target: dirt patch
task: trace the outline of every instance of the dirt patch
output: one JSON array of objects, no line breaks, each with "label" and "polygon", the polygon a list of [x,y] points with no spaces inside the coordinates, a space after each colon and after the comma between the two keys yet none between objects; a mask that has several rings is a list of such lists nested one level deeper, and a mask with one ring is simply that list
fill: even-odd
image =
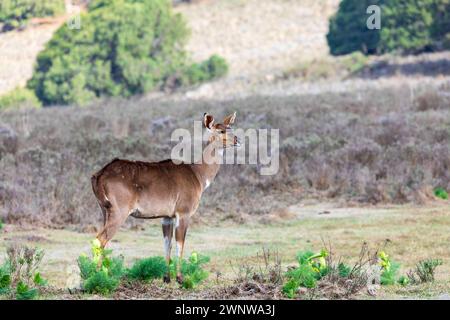
[{"label": "dirt patch", "polygon": [[295,217],[298,219],[306,219],[310,218],[317,219],[342,218],[366,216],[377,216],[387,214],[391,216],[405,207],[393,205],[387,206],[374,206],[370,207],[354,206],[356,207],[342,206],[337,203],[325,203],[305,205],[300,204],[288,207],[286,210],[290,215]]},{"label": "dirt patch", "polygon": [[[117,300],[136,300],[159,299],[167,300],[172,299],[243,299],[260,300],[283,299],[280,287],[272,284],[265,284],[254,282],[245,282],[240,284],[193,290],[187,290],[179,288],[177,284],[166,285],[159,281],[150,283],[145,283],[133,281],[123,281],[111,298]],[[70,292],[69,290],[52,287],[44,287],[40,293],[45,297],[56,297],[61,300],[78,300],[88,298],[79,290]],[[108,299],[108,297],[94,295],[90,295],[88,299]]]},{"label": "dirt patch", "polygon": [[113,296],[114,299],[123,299],[127,300],[132,299],[174,299],[181,298],[186,295],[186,292],[178,288],[174,288],[163,285],[159,283],[152,283],[146,284],[141,282],[131,281],[124,281],[119,287]]},{"label": "dirt patch", "polygon": [[17,236],[9,238],[10,237],[5,237],[4,239],[5,241],[18,242],[30,242],[34,244],[40,243],[38,244],[47,243],[52,243],[53,241],[43,236],[35,235],[20,235],[22,236]]},{"label": "dirt patch", "polygon": [[204,292],[205,296],[211,299],[246,299],[263,300],[282,299],[283,297],[279,286],[272,284],[267,284],[255,282],[246,282],[234,285],[208,290]]}]

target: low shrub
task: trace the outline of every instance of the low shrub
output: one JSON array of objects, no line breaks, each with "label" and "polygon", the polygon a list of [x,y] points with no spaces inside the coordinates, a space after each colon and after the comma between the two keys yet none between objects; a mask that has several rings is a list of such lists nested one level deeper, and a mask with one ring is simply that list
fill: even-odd
[{"label": "low shrub", "polygon": [[41,106],[40,102],[36,96],[33,91],[25,88],[17,88],[1,96],[0,97],[0,110],[5,109],[11,108],[28,107],[36,108]]},{"label": "low shrub", "polygon": [[443,264],[442,260],[438,259],[424,259],[426,260],[419,261],[416,265],[414,269],[409,271],[407,275],[410,283],[415,284],[430,282],[433,282],[434,280],[435,269],[439,266]]},{"label": "low shrub", "polygon": [[203,62],[193,64],[187,68],[184,72],[184,76],[181,84],[188,85],[193,85],[219,78],[227,74],[228,70],[228,65],[225,59],[217,55],[213,55],[207,60]]},{"label": "low shrub", "polygon": [[[203,269],[203,265],[209,262],[210,258],[207,256],[201,255],[196,252],[193,252],[188,260],[183,260],[181,264],[181,272],[183,276],[183,280],[182,287],[186,289],[190,289],[194,288],[208,277],[209,273]],[[172,277],[176,277],[175,264],[171,264],[171,273]]]},{"label": "low shrub", "polygon": [[434,190],[434,195],[439,198],[444,200],[448,200],[448,194],[446,190],[443,188],[439,187],[435,189]]},{"label": "low shrub", "polygon": [[41,288],[47,284],[47,281],[43,279],[39,271],[38,270],[45,252],[36,248],[31,248],[24,246],[14,245],[7,248],[7,257],[5,262],[0,268],[0,295],[7,295],[9,299],[26,300],[34,299],[39,296]]},{"label": "low shrub", "polygon": [[[158,256],[137,260],[130,269],[124,269],[123,256],[117,257],[111,257],[112,250],[106,250],[101,248],[98,240],[94,240],[92,244],[92,258],[82,254],[78,259],[78,264],[82,281],[82,289],[88,293],[96,293],[106,295],[113,293],[118,287],[122,279],[126,278],[137,281],[149,281],[163,278],[168,269],[164,258]],[[184,281],[182,287],[186,289],[192,289],[208,277],[208,272],[203,269],[203,265],[209,261],[209,257],[193,252],[188,260],[182,260],[181,271],[184,277]],[[172,262],[169,268],[172,277],[175,278],[176,274],[175,264]]]},{"label": "low shrub", "polygon": [[[161,279],[166,273],[168,269],[165,259],[162,257],[157,256],[144,259],[137,260],[131,268],[126,273],[128,278],[136,280],[150,281],[156,279]],[[210,258],[206,256],[200,255],[196,252],[193,252],[189,258],[189,259],[181,261],[181,272],[183,276],[183,280],[182,287],[186,289],[190,289],[194,288],[204,280],[207,278],[209,273],[203,269],[203,265],[209,262]],[[172,278],[176,278],[176,262],[171,261],[169,268],[170,274]]]},{"label": "low shrub", "polygon": [[398,273],[400,266],[400,264],[391,260],[389,256],[383,251],[380,251],[378,255],[379,259],[379,264],[381,268],[381,274],[380,281],[381,285],[392,285],[398,282]]},{"label": "low shrub", "polygon": [[130,279],[148,281],[152,280],[162,278],[167,271],[167,263],[163,257],[151,257],[149,258],[137,260],[131,268],[127,271],[127,275]]},{"label": "low shrub", "polygon": [[78,264],[82,281],[82,286],[83,290],[89,293],[98,293],[104,295],[112,293],[117,288],[124,273],[123,262],[123,257],[110,257],[112,250],[106,250],[101,248],[98,240],[94,240],[92,244],[92,258],[82,254],[78,259]]},{"label": "low shrub", "polygon": [[327,250],[322,249],[319,253],[315,254],[311,251],[300,252],[297,256],[299,266],[288,271],[286,274],[287,281],[282,290],[288,298],[294,298],[297,294],[298,289],[302,287],[311,289],[317,287],[317,281],[319,280],[329,273],[330,269],[326,261],[328,254]]},{"label": "low shrub", "polygon": [[285,276],[286,280],[282,288],[284,295],[289,298],[296,298],[303,294],[307,294],[313,297],[344,298],[348,297],[366,288],[369,294],[375,294],[377,289],[377,284],[386,285],[392,285],[397,284],[406,285],[419,282],[419,279],[428,279],[429,282],[433,278],[434,270],[441,262],[437,260],[430,260],[424,261],[418,264],[415,271],[410,273],[406,276],[398,276],[400,264],[391,260],[389,256],[383,251],[370,252],[366,244],[364,244],[361,250],[359,257],[353,265],[346,264],[341,258],[336,259],[330,249],[322,249],[322,251],[316,254],[310,251],[301,252],[297,257],[299,266],[288,270]]}]

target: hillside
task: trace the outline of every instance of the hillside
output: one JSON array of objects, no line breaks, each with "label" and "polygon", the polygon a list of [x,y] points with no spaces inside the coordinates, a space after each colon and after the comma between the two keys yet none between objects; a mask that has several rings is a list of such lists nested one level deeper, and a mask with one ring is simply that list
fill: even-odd
[{"label": "hillside", "polygon": [[221,0],[200,2],[194,6],[185,4],[175,9],[186,17],[192,30],[192,36],[187,49],[192,52],[195,60],[203,60],[212,54],[217,53],[225,57],[231,66],[229,78],[250,78],[254,76],[270,76],[289,66],[292,61],[327,55],[328,51],[325,35],[328,30],[328,17],[336,11],[339,0],[307,0],[303,1],[293,0],[274,1],[270,0],[240,0],[226,1]]}]

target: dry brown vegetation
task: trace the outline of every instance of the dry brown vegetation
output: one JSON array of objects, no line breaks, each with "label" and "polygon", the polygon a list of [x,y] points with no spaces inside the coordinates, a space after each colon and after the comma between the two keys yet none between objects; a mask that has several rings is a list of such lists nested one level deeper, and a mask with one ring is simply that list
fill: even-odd
[{"label": "dry brown vegetation", "polygon": [[32,223],[57,227],[69,224],[83,227],[97,225],[100,215],[92,193],[89,181],[91,174],[115,157],[153,161],[169,158],[171,149],[170,136],[175,127],[193,129],[193,121],[200,119],[205,110],[219,117],[237,110],[237,126],[244,128],[280,128],[280,170],[275,176],[260,176],[258,165],[225,165],[202,200],[198,218],[218,217],[240,221],[249,215],[260,215],[271,213],[307,198],[333,198],[364,203],[388,203],[425,202],[433,198],[432,189],[437,186],[450,189],[450,100],[444,92],[449,87],[431,88],[416,92],[407,86],[380,90],[374,89],[363,92],[277,97],[258,96],[227,101],[157,100],[137,99],[133,101],[114,100],[101,102],[88,108],[58,108],[2,112],[0,126],[0,216],[5,222]]}]

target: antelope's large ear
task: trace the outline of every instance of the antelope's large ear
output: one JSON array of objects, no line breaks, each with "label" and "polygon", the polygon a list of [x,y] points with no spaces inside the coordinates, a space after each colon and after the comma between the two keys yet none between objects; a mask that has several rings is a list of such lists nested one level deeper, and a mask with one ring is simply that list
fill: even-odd
[{"label": "antelope's large ear", "polygon": [[211,130],[213,129],[214,120],[213,116],[208,114],[209,113],[204,113],[203,123],[206,129]]},{"label": "antelope's large ear", "polygon": [[231,126],[234,122],[236,117],[236,112],[234,112],[234,113],[228,116],[224,119],[223,124],[227,126]]}]

